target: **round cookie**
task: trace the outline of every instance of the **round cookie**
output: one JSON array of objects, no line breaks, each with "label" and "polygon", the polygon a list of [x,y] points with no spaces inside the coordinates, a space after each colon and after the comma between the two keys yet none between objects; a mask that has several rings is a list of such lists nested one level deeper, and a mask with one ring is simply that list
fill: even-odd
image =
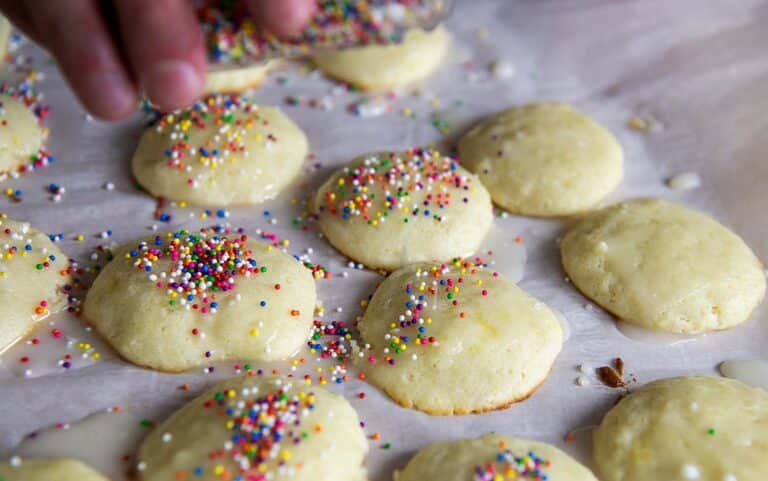
[{"label": "round cookie", "polygon": [[83,315],[122,357],[136,364],[163,371],[179,371],[220,360],[272,361],[286,359],[297,352],[309,336],[316,297],[314,281],[310,271],[292,257],[270,246],[250,240],[240,232],[211,228],[195,232],[181,231],[162,235],[121,248],[100,273],[86,296]]},{"label": "round cookie", "polygon": [[467,438],[454,441],[433,443],[420,450],[408,463],[404,469],[394,475],[394,481],[422,481],[429,480],[452,481],[488,481],[521,480],[574,481],[598,481],[591,471],[554,446],[544,443],[496,434],[487,434],[478,438]]},{"label": "round cookie", "polygon": [[650,329],[689,334],[728,328],[745,321],[764,297],[766,282],[762,267],[758,259],[739,237],[711,218],[674,203],[657,199],[642,199],[610,206],[586,217],[564,236],[560,245],[563,265],[574,285],[587,296],[621,319]]},{"label": "round cookie", "polygon": [[555,103],[543,103],[523,106],[502,111],[483,120],[459,140],[458,149],[463,165],[476,174],[489,190],[495,203],[514,213],[537,216],[563,216],[589,210],[616,188],[622,178],[623,154],[620,144],[610,132],[569,106]]},{"label": "round cookie", "polygon": [[29,162],[31,157],[38,152],[42,145],[43,139],[43,132],[34,113],[21,102],[6,95],[0,95],[0,179],[2,179],[2,174],[13,170]]},{"label": "round cookie", "polygon": [[277,62],[271,60],[270,62],[251,65],[238,68],[217,68],[213,70],[209,69],[206,75],[206,82],[205,93],[235,93],[258,87],[263,81],[267,74]]},{"label": "round cookie", "polygon": [[4,15],[0,14],[0,60],[0,69],[3,66],[5,57],[8,52],[8,45],[12,31],[12,26],[10,22]]},{"label": "round cookie", "polygon": [[365,371],[368,380],[380,388],[402,406],[440,415],[473,413],[499,409],[526,398],[545,380],[562,346],[564,335],[560,324],[551,310],[479,261],[458,259],[448,264],[421,264],[408,266],[391,274],[376,290],[359,325],[362,345],[356,358],[360,368]]},{"label": "round cookie", "polygon": [[107,478],[85,464],[77,460],[68,458],[42,459],[18,459],[19,463],[0,463],[0,479],[7,481],[108,481]]},{"label": "round cookie", "polygon": [[34,328],[36,324],[51,314],[59,311],[67,306],[67,298],[62,289],[69,280],[69,260],[53,242],[44,234],[31,227],[28,223],[16,221],[8,218],[4,214],[0,214],[0,353],[8,348]]},{"label": "round cookie", "polygon": [[333,174],[319,189],[312,202],[321,230],[335,247],[348,256],[370,267],[392,270],[409,263],[436,260],[447,260],[472,253],[478,248],[491,225],[493,217],[492,206],[489,194],[478,180],[458,165],[455,159],[441,156],[437,151],[414,149],[400,153],[384,152],[363,155]]},{"label": "round cookie", "polygon": [[316,54],[312,60],[326,75],[365,90],[386,90],[400,88],[425,78],[438,68],[448,49],[450,38],[443,27],[438,27],[432,31],[412,30],[407,33],[402,43],[389,45],[375,45]]},{"label": "round cookie", "polygon": [[184,406],[156,428],[143,442],[138,453],[139,481],[165,481],[173,479],[193,479],[197,481],[250,480],[332,481],[340,480],[361,481],[367,479],[362,463],[369,447],[355,411],[345,399],[321,388],[305,386],[303,382],[277,378],[238,377],[222,382]]},{"label": "round cookie", "polygon": [[256,105],[252,100],[234,95],[213,95],[197,102],[189,109],[164,115],[152,126],[146,130],[132,159],[133,173],[140,184],[155,196],[178,201],[217,206],[258,203],[275,196],[296,177],[308,152],[308,142],[303,132],[277,108]]},{"label": "round cookie", "polygon": [[760,389],[750,387],[735,380],[702,376],[665,379],[648,384],[624,398],[609,411],[593,435],[595,463],[603,481],[693,480],[702,481],[764,481],[768,475],[768,393]]}]

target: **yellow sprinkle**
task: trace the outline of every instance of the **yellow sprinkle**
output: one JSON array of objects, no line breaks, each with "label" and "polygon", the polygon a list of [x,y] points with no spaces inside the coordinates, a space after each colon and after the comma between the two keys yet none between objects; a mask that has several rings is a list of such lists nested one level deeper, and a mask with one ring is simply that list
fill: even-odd
[{"label": "yellow sprinkle", "polygon": [[249,334],[254,337],[259,335],[259,330],[255,328],[250,330]]}]

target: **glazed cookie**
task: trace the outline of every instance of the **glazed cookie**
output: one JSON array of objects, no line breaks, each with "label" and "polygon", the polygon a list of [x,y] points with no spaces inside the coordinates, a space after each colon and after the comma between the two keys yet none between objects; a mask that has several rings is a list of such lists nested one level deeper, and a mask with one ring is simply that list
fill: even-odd
[{"label": "glazed cookie", "polygon": [[768,478],[768,393],[758,388],[753,388],[734,380],[703,376],[666,379],[650,383],[624,398],[607,414],[593,436],[595,460],[598,472],[605,481],[690,480],[705,481],[763,481]]},{"label": "glazed cookie", "polygon": [[4,481],[109,481],[104,476],[78,460],[66,458],[46,459],[22,459],[17,457],[8,463],[0,463],[0,478]]},{"label": "glazed cookie", "polygon": [[345,399],[320,388],[306,386],[303,382],[277,378],[238,377],[220,383],[186,405],[157,427],[143,442],[138,453],[138,469],[140,481],[165,481],[173,479],[193,479],[197,481],[248,480],[335,481],[339,480],[364,481],[367,476],[362,464],[369,447],[355,411]]},{"label": "glazed cookie", "polygon": [[490,192],[495,203],[514,213],[538,216],[564,216],[588,210],[616,188],[622,177],[623,153],[620,144],[610,132],[567,105],[552,103],[542,103],[509,109],[486,118],[468,132],[458,143],[459,155],[464,165],[478,176]]},{"label": "glazed cookie", "polygon": [[276,63],[276,61],[272,61],[267,63],[257,64],[251,66],[231,69],[229,68],[221,68],[214,70],[209,70],[206,75],[206,84],[205,91],[208,93],[235,93],[258,87]]},{"label": "glazed cookie", "polygon": [[36,324],[49,315],[66,307],[67,299],[62,289],[69,280],[69,260],[56,245],[44,234],[31,227],[30,224],[9,219],[4,214],[0,214],[0,352],[6,349],[34,328]]},{"label": "glazed cookie", "polygon": [[[0,58],[4,59],[7,53],[8,49],[8,44],[10,37],[12,33],[12,26],[8,19],[4,16],[0,14]],[[2,67],[3,62],[0,60],[0,67]]]},{"label": "glazed cookie", "polygon": [[408,266],[393,273],[379,286],[369,304],[359,327],[362,341],[356,360],[369,380],[403,406],[441,415],[473,413],[499,409],[526,398],[544,381],[562,346],[564,335],[560,324],[550,309],[480,262],[458,259],[448,264],[420,264]]},{"label": "glazed cookie", "polygon": [[136,364],[164,371],[179,371],[220,360],[242,360],[265,361],[286,359],[296,353],[309,336],[316,297],[314,282],[310,272],[291,256],[264,244],[250,240],[240,232],[210,228],[195,232],[183,231],[161,235],[147,241],[137,242],[119,250],[112,261],[101,271],[87,295],[83,315],[123,357]]},{"label": "glazed cookie", "polygon": [[273,197],[296,177],[308,152],[308,142],[303,132],[277,108],[256,105],[252,100],[234,95],[214,95],[199,101],[189,109],[164,115],[144,133],[132,160],[133,173],[141,185],[157,197],[208,205],[254,204]]},{"label": "glazed cookie", "polygon": [[343,253],[369,267],[392,270],[409,263],[436,260],[449,260],[455,257],[473,253],[479,246],[491,225],[493,216],[489,194],[478,180],[458,165],[455,159],[443,156],[432,150],[415,149],[399,153],[385,152],[363,155],[335,173],[320,187],[312,203],[319,218],[319,226],[330,242]]},{"label": "glazed cookie", "polygon": [[422,481],[429,480],[452,481],[495,481],[518,480],[577,481],[597,481],[591,471],[560,450],[548,444],[496,434],[489,434],[476,438],[467,438],[454,441],[433,443],[420,450],[401,472],[395,472],[394,481]]},{"label": "glazed cookie", "polygon": [[314,63],[327,75],[341,81],[366,90],[386,90],[399,88],[423,79],[436,70],[447,52],[450,41],[444,28],[439,27],[432,31],[413,30],[407,33],[402,43],[384,46],[376,45],[317,54],[313,58]]},{"label": "glazed cookie", "polygon": [[766,287],[765,275],[758,259],[739,237],[709,217],[674,203],[657,199],[641,199],[608,207],[581,220],[563,239],[560,245],[563,265],[573,284],[587,296],[621,319],[650,329],[688,334],[728,328],[745,321],[763,298]]},{"label": "glazed cookie", "polygon": [[25,164],[29,163],[31,158],[40,150],[43,140],[43,132],[34,113],[21,102],[7,95],[0,95],[0,180],[4,173],[12,171]]}]

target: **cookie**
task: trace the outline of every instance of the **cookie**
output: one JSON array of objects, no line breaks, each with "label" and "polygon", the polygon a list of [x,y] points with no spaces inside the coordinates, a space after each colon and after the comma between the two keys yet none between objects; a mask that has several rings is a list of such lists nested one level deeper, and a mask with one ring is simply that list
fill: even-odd
[{"label": "cookie", "polygon": [[9,463],[0,463],[0,479],[7,481],[109,481],[104,476],[78,460],[66,458],[46,459],[24,459],[16,457]]},{"label": "cookie", "polygon": [[567,105],[552,103],[539,103],[504,110],[481,121],[459,140],[458,151],[463,165],[476,174],[488,189],[495,203],[508,211],[524,215],[541,216],[563,216],[590,210],[618,186],[623,174],[623,151],[616,138],[607,130]]},{"label": "cookie", "polygon": [[117,352],[135,364],[163,371],[179,371],[221,360],[269,361],[286,359],[297,352],[309,336],[316,297],[314,281],[310,271],[290,255],[249,238],[241,232],[218,228],[207,228],[197,232],[183,231],[165,234],[121,248],[99,274],[87,295],[84,307],[84,316]]},{"label": "cookie", "polygon": [[369,447],[355,411],[345,399],[318,387],[310,387],[297,380],[274,378],[238,377],[220,383],[186,405],[152,431],[139,448],[137,469],[140,481],[165,481],[173,479],[193,479],[197,481],[244,480],[335,481],[339,480],[360,481],[367,479],[362,463]]},{"label": "cookie", "polygon": [[413,149],[403,152],[383,152],[363,155],[333,174],[318,190],[312,202],[320,228],[332,245],[345,254],[369,267],[392,270],[409,263],[436,260],[446,261],[456,257],[473,253],[479,246],[491,225],[493,217],[492,206],[489,194],[478,180],[459,165],[456,160],[432,150]]},{"label": "cookie", "polygon": [[[0,14],[0,54],[4,60],[8,50],[8,45],[12,31],[12,26],[8,19],[4,16]],[[4,62],[0,61],[0,67],[1,69]]]},{"label": "cookie", "polygon": [[34,113],[21,102],[6,95],[0,95],[0,179],[5,178],[2,174],[13,171],[25,164],[29,163],[31,157],[37,153],[43,144],[43,132]]},{"label": "cookie", "polygon": [[263,81],[267,74],[277,63],[277,60],[265,63],[261,63],[238,68],[218,68],[214,70],[209,69],[206,75],[206,81],[205,92],[210,93],[238,93],[249,89],[258,87]]},{"label": "cookie", "polygon": [[395,473],[394,481],[422,481],[429,480],[452,481],[496,481],[519,480],[576,481],[598,481],[591,471],[554,446],[544,443],[497,434],[487,434],[477,438],[466,438],[453,441],[432,443],[418,451],[403,470]]},{"label": "cookie", "polygon": [[191,108],[164,115],[145,131],[132,160],[133,173],[140,184],[154,196],[177,201],[186,201],[197,204],[217,206],[259,203],[274,197],[296,177],[308,152],[308,144],[305,133],[277,108],[258,105],[252,100],[234,95],[213,95],[197,102]]},{"label": "cookie", "polygon": [[312,60],[322,72],[333,78],[365,90],[388,90],[403,87],[425,78],[438,68],[448,50],[450,39],[444,28],[438,27],[432,31],[414,30],[408,32],[401,44],[375,45],[316,54]]},{"label": "cookie", "polygon": [[604,481],[692,480],[703,481],[762,481],[768,478],[768,458],[765,454],[768,446],[768,393],[733,380],[713,377],[695,376],[666,379],[650,383],[627,396],[609,411],[593,435],[594,455],[598,473]]},{"label": "cookie", "polygon": [[0,352],[8,348],[34,328],[36,324],[50,315],[67,307],[67,298],[62,288],[69,282],[69,260],[55,244],[44,234],[31,227],[28,223],[15,221],[0,213]]},{"label": "cookie", "polygon": [[502,408],[529,397],[546,378],[563,344],[564,334],[558,320],[550,309],[492,270],[479,260],[457,260],[449,263],[409,265],[391,274],[378,288],[369,303],[359,326],[361,341],[356,361],[369,380],[403,406],[441,415],[476,413]]},{"label": "cookie", "polygon": [[765,296],[766,282],[761,263],[745,243],[735,234],[708,216],[668,201],[657,199],[641,199],[614,205],[592,214],[580,221],[563,238],[560,246],[564,268],[574,285],[588,297],[621,319],[654,330],[691,334],[728,328],[745,321]]}]

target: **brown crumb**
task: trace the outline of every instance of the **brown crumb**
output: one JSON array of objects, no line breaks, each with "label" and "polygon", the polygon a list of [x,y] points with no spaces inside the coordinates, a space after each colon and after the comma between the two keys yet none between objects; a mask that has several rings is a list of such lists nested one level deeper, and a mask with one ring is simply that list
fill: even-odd
[{"label": "brown crumb", "polygon": [[643,132],[648,131],[650,127],[648,121],[638,116],[634,116],[629,119],[628,124],[629,127],[634,130]]},{"label": "brown crumb", "polygon": [[625,384],[621,376],[617,370],[610,366],[604,366],[597,369],[598,376],[602,383],[609,387],[614,388],[624,387]]},{"label": "brown crumb", "polygon": [[619,376],[623,378],[624,374],[624,362],[622,358],[618,357],[613,360],[613,362],[614,366]]}]

